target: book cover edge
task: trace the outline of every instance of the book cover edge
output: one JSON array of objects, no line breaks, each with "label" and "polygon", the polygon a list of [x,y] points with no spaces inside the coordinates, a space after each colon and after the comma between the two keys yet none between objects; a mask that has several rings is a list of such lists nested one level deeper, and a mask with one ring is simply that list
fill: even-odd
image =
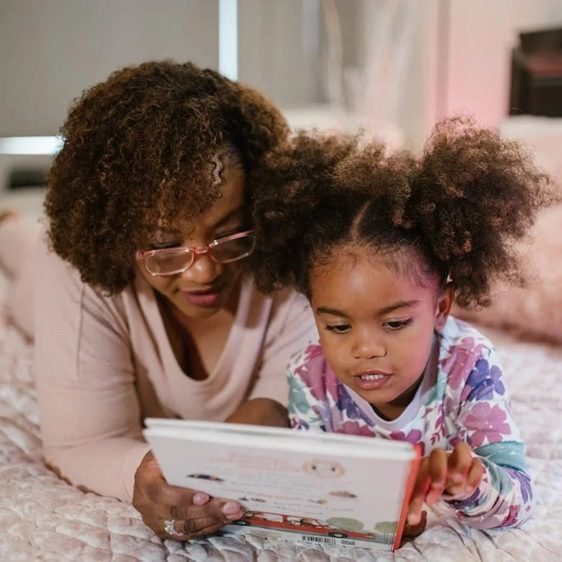
[{"label": "book cover edge", "polygon": [[394,542],[391,549],[393,552],[399,548],[401,543],[402,538],[407,516],[410,500],[415,484],[422,455],[421,451],[421,447],[418,443],[415,447],[416,455],[412,462],[411,461],[410,471],[407,482],[402,506],[399,517],[397,529]]}]

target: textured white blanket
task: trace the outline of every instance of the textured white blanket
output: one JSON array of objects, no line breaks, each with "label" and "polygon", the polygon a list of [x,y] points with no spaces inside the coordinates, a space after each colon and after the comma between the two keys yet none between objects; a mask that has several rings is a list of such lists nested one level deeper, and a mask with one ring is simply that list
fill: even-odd
[{"label": "textured white blanket", "polygon": [[[62,481],[44,466],[41,457],[35,390],[30,372],[31,346],[6,319],[7,279],[0,273],[0,561],[50,560],[55,561],[110,560],[120,562],[169,560],[174,561],[307,561],[367,561],[376,559],[363,550],[339,551],[282,542],[265,543],[256,538],[251,543],[233,536],[223,536],[188,544],[159,540],[142,522],[138,514],[131,506],[115,500],[80,491]],[[488,532],[470,529],[456,522],[445,506],[439,506],[430,512],[428,528],[420,537],[404,546],[396,553],[379,556],[376,560],[393,561],[545,561],[557,560],[562,549],[562,387],[562,347],[521,342],[502,332],[489,332],[490,337],[495,341],[505,368],[515,415],[528,446],[528,457],[536,488],[536,505],[532,519],[520,529]]]}]

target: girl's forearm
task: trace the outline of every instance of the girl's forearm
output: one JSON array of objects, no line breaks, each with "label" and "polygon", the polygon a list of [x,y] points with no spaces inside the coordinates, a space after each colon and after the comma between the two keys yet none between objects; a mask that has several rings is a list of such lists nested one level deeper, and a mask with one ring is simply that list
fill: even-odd
[{"label": "girl's forearm", "polygon": [[533,498],[529,475],[522,469],[500,466],[484,458],[482,460],[485,470],[484,475],[478,487],[470,497],[459,500],[446,500],[456,510],[460,520],[473,527],[486,529],[516,526],[526,521],[530,514]]}]

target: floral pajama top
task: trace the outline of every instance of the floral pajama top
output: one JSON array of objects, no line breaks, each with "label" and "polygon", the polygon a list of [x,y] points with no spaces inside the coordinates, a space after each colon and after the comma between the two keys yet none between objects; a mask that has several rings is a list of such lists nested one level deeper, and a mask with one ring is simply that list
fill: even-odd
[{"label": "floral pajama top", "polygon": [[483,463],[485,472],[478,489],[469,497],[445,500],[456,510],[459,519],[473,527],[488,528],[515,526],[527,520],[531,508],[533,492],[524,457],[524,445],[513,420],[501,370],[492,344],[473,327],[450,316],[443,330],[435,336],[436,349],[425,370],[422,381],[413,400],[397,419],[388,421],[377,415],[369,403],[337,379],[327,362],[320,345],[310,345],[292,360],[288,372],[290,389],[289,412],[292,426],[299,430],[325,431],[407,441],[420,445],[424,456],[435,448],[451,450],[458,441],[466,441]]}]

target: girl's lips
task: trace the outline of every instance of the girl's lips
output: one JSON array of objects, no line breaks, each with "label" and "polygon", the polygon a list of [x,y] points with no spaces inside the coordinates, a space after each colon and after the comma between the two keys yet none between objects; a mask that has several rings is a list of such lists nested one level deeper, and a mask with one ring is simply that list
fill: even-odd
[{"label": "girl's lips", "polygon": [[373,390],[378,390],[382,388],[389,382],[391,375],[387,373],[378,372],[370,372],[360,373],[354,376],[354,381],[357,387],[362,390],[366,391]]}]

